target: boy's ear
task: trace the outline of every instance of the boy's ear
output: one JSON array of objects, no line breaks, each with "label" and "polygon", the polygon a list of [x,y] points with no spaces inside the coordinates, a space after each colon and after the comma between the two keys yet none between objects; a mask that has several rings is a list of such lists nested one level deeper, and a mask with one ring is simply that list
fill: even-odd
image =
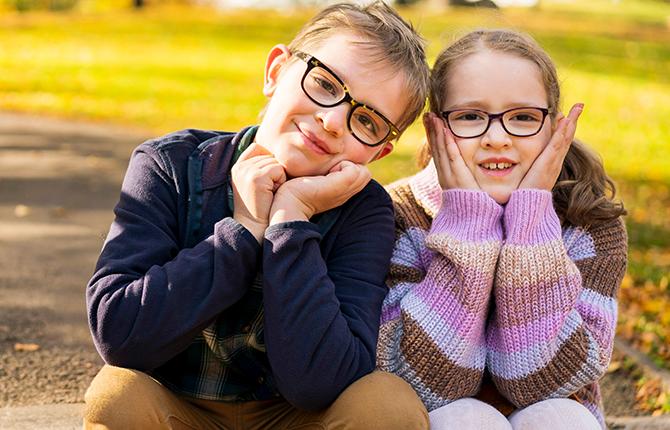
[{"label": "boy's ear", "polygon": [[391,153],[394,148],[393,142],[387,142],[382,145],[382,146],[381,150],[369,161],[371,162],[376,161],[381,159],[387,155]]},{"label": "boy's ear", "polygon": [[287,62],[291,55],[290,51],[286,45],[280,44],[273,47],[270,51],[266,60],[264,81],[263,92],[266,97],[270,97],[274,94],[282,67]]}]

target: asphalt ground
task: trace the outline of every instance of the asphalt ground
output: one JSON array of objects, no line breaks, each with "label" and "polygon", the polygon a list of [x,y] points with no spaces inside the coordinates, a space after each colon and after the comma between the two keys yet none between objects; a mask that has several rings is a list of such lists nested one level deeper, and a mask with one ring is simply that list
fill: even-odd
[{"label": "asphalt ground", "polygon": [[[71,122],[0,112],[0,408],[83,402],[83,393],[102,363],[92,343],[86,319],[84,291],[113,216],[112,209],[118,198],[121,183],[131,151],[148,135],[122,128]],[[6,428],[2,418],[7,419],[7,409],[0,409],[0,428]]]}]

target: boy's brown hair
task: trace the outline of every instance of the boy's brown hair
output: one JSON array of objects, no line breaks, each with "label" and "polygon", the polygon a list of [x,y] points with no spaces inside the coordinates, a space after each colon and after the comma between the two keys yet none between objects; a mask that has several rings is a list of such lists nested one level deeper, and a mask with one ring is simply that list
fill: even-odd
[{"label": "boy's brown hair", "polygon": [[317,46],[326,39],[334,34],[349,31],[359,36],[365,41],[360,44],[370,51],[369,61],[383,64],[391,68],[393,74],[396,70],[405,74],[407,106],[403,115],[396,125],[402,133],[420,115],[423,110],[429,89],[429,68],[426,61],[424,39],[392,8],[383,2],[378,0],[364,6],[348,3],[335,4],[322,10],[304,26],[289,45],[290,52],[306,51]]}]

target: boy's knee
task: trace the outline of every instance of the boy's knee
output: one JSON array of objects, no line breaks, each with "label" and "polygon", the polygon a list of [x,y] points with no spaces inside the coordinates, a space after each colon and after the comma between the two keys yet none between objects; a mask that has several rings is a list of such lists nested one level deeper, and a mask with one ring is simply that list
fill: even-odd
[{"label": "boy's knee", "polygon": [[134,414],[147,414],[150,409],[149,403],[158,398],[157,392],[163,389],[158,383],[146,374],[135,370],[116,367],[105,365],[95,377],[85,394],[84,424],[86,428],[127,428],[125,424],[137,422]]},{"label": "boy's knee", "polygon": [[423,404],[411,386],[398,376],[390,373],[376,371],[358,380],[345,390],[332,405],[329,411],[331,416],[338,422],[346,423],[345,428],[349,429],[420,430],[429,428],[428,414]]}]

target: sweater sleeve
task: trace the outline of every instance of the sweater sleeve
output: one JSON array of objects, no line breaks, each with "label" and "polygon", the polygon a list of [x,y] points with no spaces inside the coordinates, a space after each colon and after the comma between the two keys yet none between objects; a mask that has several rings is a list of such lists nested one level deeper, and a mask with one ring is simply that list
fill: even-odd
[{"label": "sweater sleeve", "polygon": [[464,190],[449,190],[442,193],[442,204],[428,232],[417,226],[410,226],[398,232],[388,282],[390,290],[383,304],[377,363],[380,369],[398,374],[412,384],[430,410],[462,397],[474,395],[477,391],[483,375],[486,355],[484,337],[487,312],[497,259],[502,239],[501,217],[503,209],[484,192]]},{"label": "sweater sleeve", "polygon": [[103,358],[108,364],[147,371],[156,368],[186,348],[192,340],[214,317],[239,299],[251,283],[258,266],[260,246],[250,233],[231,218],[224,218],[215,225],[213,234],[191,249],[180,249],[178,222],[178,193],[175,181],[161,162],[161,155],[148,146],[141,146],[133,155],[122,187],[120,199],[114,211],[115,217],[97,264],[95,272],[87,288],[87,302],[89,323],[95,345]]},{"label": "sweater sleeve", "polygon": [[266,230],[263,257],[265,336],[269,361],[280,393],[291,403],[300,409],[317,410],[329,406],[348,385],[374,370],[374,356],[382,300],[387,290],[384,282],[387,272],[393,244],[393,211],[390,198],[376,182],[374,188],[376,195],[365,194],[364,198],[356,198],[356,203],[344,211],[333,229],[334,241],[325,259],[320,248],[321,236],[316,225],[309,222],[288,222],[271,226]]},{"label": "sweater sleeve", "polygon": [[588,230],[570,229],[564,239],[559,220],[553,207],[551,192],[536,190],[516,190],[505,208],[504,221],[506,239],[500,254],[494,289],[495,312],[487,334],[487,365],[500,392],[519,408],[548,398],[567,397],[582,387],[599,379],[606,369],[610,359],[616,324],[617,310],[616,294],[625,272],[626,262],[626,237],[625,230],[620,220],[609,221]]}]

